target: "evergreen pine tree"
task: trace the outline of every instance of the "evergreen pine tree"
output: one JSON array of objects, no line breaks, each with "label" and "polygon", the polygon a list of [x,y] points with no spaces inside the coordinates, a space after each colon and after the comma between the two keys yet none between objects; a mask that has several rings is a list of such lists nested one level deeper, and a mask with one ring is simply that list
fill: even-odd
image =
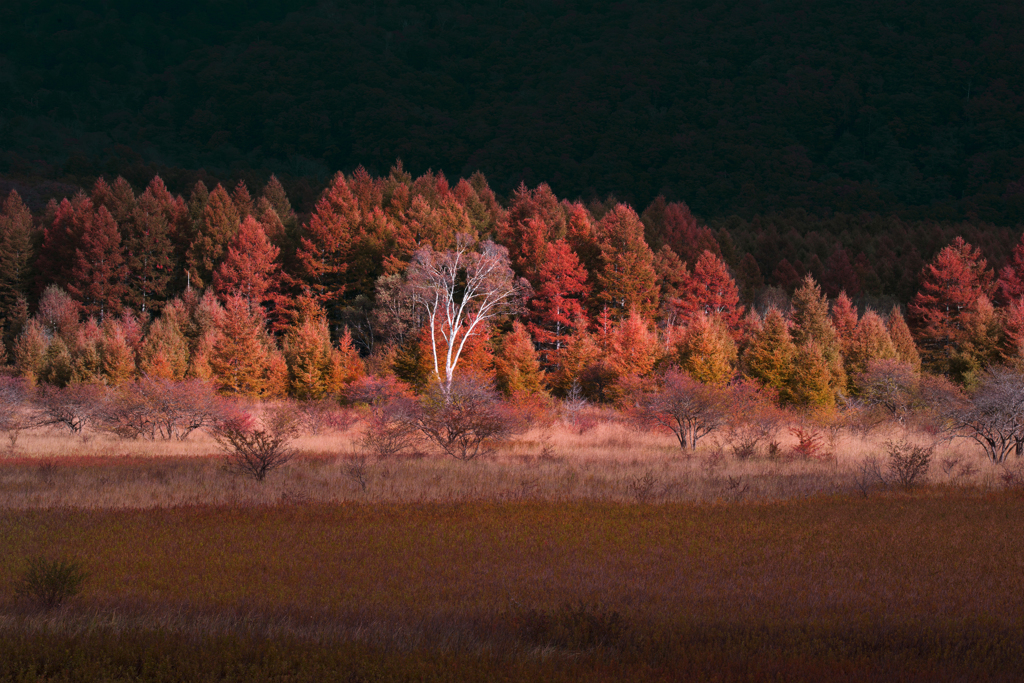
[{"label": "evergreen pine tree", "polygon": [[921,370],[921,359],[910,330],[898,306],[893,306],[887,321],[887,329],[893,342],[899,360],[910,365],[916,373]]},{"label": "evergreen pine tree", "polygon": [[858,323],[846,357],[846,369],[849,377],[853,377],[866,371],[869,362],[875,360],[893,359],[897,357],[897,352],[887,329],[880,316],[872,310],[868,308]]},{"label": "evergreen pine tree", "polygon": [[227,394],[256,398],[273,393],[276,389],[271,371],[275,369],[273,364],[276,347],[266,331],[266,321],[261,307],[251,304],[241,297],[232,296],[227,299],[220,328],[220,334],[215,337],[210,351],[209,364],[222,392]]},{"label": "evergreen pine tree", "polygon": [[722,386],[726,385],[734,375],[737,356],[736,345],[725,326],[718,319],[699,313],[690,323],[681,339],[676,344],[676,361],[682,370],[701,383]]},{"label": "evergreen pine tree", "polygon": [[797,347],[794,364],[799,370],[790,376],[788,397],[795,404],[827,411],[834,409],[835,401],[834,382],[830,368],[830,362],[815,339],[810,338]]},{"label": "evergreen pine tree", "polygon": [[618,318],[624,318],[634,311],[649,320],[657,309],[659,298],[657,278],[653,263],[654,255],[643,239],[643,225],[633,210],[626,205],[618,204],[599,222],[597,231],[601,257],[601,267],[596,278],[598,287],[595,293],[599,302],[611,308],[613,315]]},{"label": "evergreen pine tree", "polygon": [[262,226],[252,215],[245,217],[236,235],[228,247],[226,257],[213,276],[213,288],[223,298],[235,296],[243,298],[251,304],[262,305],[275,299],[280,289],[280,264],[277,260],[281,250],[272,244],[264,232]]},{"label": "evergreen pine tree", "polygon": [[547,249],[546,256],[539,265],[536,283],[526,316],[528,330],[545,351],[546,363],[554,365],[554,357],[565,344],[568,338],[579,325],[587,326],[583,302],[589,291],[586,271],[566,241],[558,240]]},{"label": "evergreen pine tree", "polygon": [[227,248],[238,232],[241,218],[236,205],[225,189],[221,185],[217,185],[206,201],[202,213],[186,255],[186,266],[189,276],[190,286],[201,290],[212,283],[213,274],[226,255]]},{"label": "evergreen pine tree", "polygon": [[792,296],[793,337],[794,343],[799,347],[804,347],[810,340],[815,342],[827,365],[833,391],[838,395],[846,391],[847,379],[836,333],[829,316],[828,301],[812,276],[806,275]]},{"label": "evergreen pine tree", "polygon": [[104,206],[85,220],[83,233],[78,236],[78,245],[68,277],[68,293],[79,302],[86,314],[101,317],[119,314],[122,304],[122,300],[127,290],[125,283],[128,270],[124,263],[119,232],[115,221]]},{"label": "evergreen pine tree", "polygon": [[513,323],[513,329],[501,339],[493,360],[498,389],[508,397],[543,394],[544,372],[541,368],[538,355],[526,327],[517,321]]},{"label": "evergreen pine tree", "polygon": [[790,381],[795,371],[796,348],[792,340],[787,321],[778,309],[771,307],[766,315],[761,330],[751,340],[743,356],[744,373],[776,392],[783,399],[788,398]]},{"label": "evergreen pine tree", "polygon": [[980,297],[990,295],[993,288],[993,274],[979,251],[958,236],[952,244],[942,249],[932,262],[925,267],[921,276],[921,288],[907,308],[914,322],[919,346],[930,366],[936,370],[945,371],[949,369],[949,360],[965,340],[969,332],[965,319],[976,306]]},{"label": "evergreen pine tree", "polygon": [[32,256],[32,245],[33,219],[30,211],[13,189],[0,207],[0,335],[4,344],[10,346],[27,318],[27,299],[29,292],[29,278]]},{"label": "evergreen pine tree", "polygon": [[351,192],[343,175],[339,173],[318,202],[308,224],[304,226],[300,243],[296,254],[298,282],[313,295],[331,313],[331,307],[339,305],[345,290],[347,265],[359,228],[361,218],[357,201]]},{"label": "evergreen pine tree", "polygon": [[151,324],[142,346],[140,357],[140,371],[147,376],[178,381],[184,379],[189,366],[189,352],[188,341],[181,329],[174,309],[165,308],[165,312]]},{"label": "evergreen pine tree", "polygon": [[841,353],[846,356],[855,336],[858,320],[858,313],[845,291],[841,291],[832,306],[831,313],[831,318]]},{"label": "evergreen pine tree", "polygon": [[[104,321],[100,346],[102,375],[107,383],[113,386],[120,386],[132,380],[135,375],[136,369],[135,354],[125,326],[121,321],[109,318]],[[172,379],[181,379],[180,375]]]}]

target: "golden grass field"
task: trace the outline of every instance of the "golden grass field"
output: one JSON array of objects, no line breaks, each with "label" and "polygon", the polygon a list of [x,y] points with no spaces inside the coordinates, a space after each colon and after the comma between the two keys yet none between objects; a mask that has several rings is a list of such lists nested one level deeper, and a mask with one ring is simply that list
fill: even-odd
[{"label": "golden grass field", "polygon": [[[836,457],[824,460],[739,460],[710,440],[694,454],[682,453],[671,436],[638,432],[625,424],[606,422],[580,435],[564,424],[527,432],[480,461],[458,462],[428,454],[377,461],[358,454],[358,432],[300,439],[297,458],[259,483],[224,470],[214,442],[203,435],[182,443],[122,442],[98,434],[85,440],[43,432],[23,434],[0,467],[0,680],[344,680],[566,680],[1021,680],[1024,660],[1024,547],[1020,534],[1024,495],[1003,481],[1007,468],[990,465],[966,442],[939,443],[926,485],[909,491],[862,482],[861,464],[895,435],[928,442],[926,434],[844,433],[828,445]],[[55,611],[41,611],[11,591],[27,557],[77,557],[91,574],[80,597]]]},{"label": "golden grass field", "polygon": [[[817,461],[787,457],[738,460],[725,443],[710,437],[700,443],[696,452],[681,450],[672,435],[638,430],[627,422],[605,421],[581,434],[564,424],[535,428],[498,447],[493,454],[465,463],[426,450],[415,455],[384,459],[368,458],[359,451],[359,426],[346,432],[300,437],[294,444],[296,458],[260,483],[224,470],[222,453],[212,438],[200,432],[184,442],[122,440],[110,435],[89,433],[85,438],[38,430],[20,435],[15,448],[0,459],[0,509],[69,506],[77,508],[144,508],[189,505],[262,505],[283,502],[404,502],[503,501],[514,500],[648,502],[771,500],[832,493],[865,493],[862,469],[865,458],[884,456],[886,440],[904,438],[936,449],[927,480],[930,484],[986,490],[1000,490],[1006,470],[1019,467],[1019,460],[993,466],[970,440],[938,440],[923,433],[888,429],[831,435],[823,431],[824,448],[831,456]],[[780,436],[784,454],[797,440],[785,429]]]}]

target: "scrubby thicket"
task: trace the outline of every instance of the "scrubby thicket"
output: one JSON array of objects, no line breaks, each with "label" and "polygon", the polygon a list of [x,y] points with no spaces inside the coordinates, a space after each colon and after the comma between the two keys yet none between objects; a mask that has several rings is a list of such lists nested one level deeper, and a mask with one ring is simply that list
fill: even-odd
[{"label": "scrubby thicket", "polygon": [[857,268],[843,251],[826,271],[826,287],[784,260],[775,267],[775,286],[766,286],[750,253],[738,260],[726,230],[717,233],[696,221],[685,205],[657,201],[639,215],[626,204],[590,205],[558,200],[546,185],[518,189],[507,208],[499,203],[480,173],[453,186],[440,174],[413,178],[397,165],[387,177],[337,174],[308,217],[301,221],[274,178],[255,199],[241,183],[231,192],[198,184],[188,199],[170,194],[158,177],[139,195],[121,177],[32,214],[12,191],[0,215],[0,313],[8,371],[7,406],[31,400],[34,411],[10,409],[4,427],[14,435],[27,424],[60,424],[77,433],[93,424],[125,437],[179,439],[224,420],[217,396],[267,400],[291,397],[304,402],[341,401],[369,406],[365,449],[387,455],[417,433],[457,459],[472,459],[510,431],[518,418],[554,399],[615,406],[639,422],[673,433],[686,450],[739,414],[749,423],[748,455],[771,448],[774,439],[757,437],[759,423],[776,424],[779,407],[826,419],[914,421],[974,437],[996,463],[1023,449],[1016,408],[1024,398],[1024,261],[1024,241],[996,276],[978,250],[957,236],[920,273],[919,288],[906,307],[877,312],[837,287],[858,284]]}]

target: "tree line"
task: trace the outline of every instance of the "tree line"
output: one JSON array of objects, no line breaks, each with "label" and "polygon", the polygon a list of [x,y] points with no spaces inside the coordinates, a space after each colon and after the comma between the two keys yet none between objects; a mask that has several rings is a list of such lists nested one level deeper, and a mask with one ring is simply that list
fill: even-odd
[{"label": "tree line", "polygon": [[878,374],[921,376],[922,369],[971,389],[990,366],[1019,364],[1024,341],[1024,241],[996,274],[977,247],[957,236],[920,270],[917,291],[905,306],[878,310],[860,305],[832,279],[824,288],[810,272],[794,273],[791,290],[750,280],[759,267],[749,252],[739,259],[728,232],[699,223],[685,204],[658,199],[640,214],[626,204],[559,200],[548,186],[519,187],[505,207],[480,173],[451,185],[441,173],[414,178],[398,163],[387,176],[373,177],[364,170],[336,175],[309,215],[300,218],[275,177],[254,197],[243,182],[232,189],[198,183],[187,197],[172,194],[157,176],[138,194],[125,179],[97,180],[90,192],[52,202],[35,216],[13,191],[0,211],[0,313],[6,362],[31,384],[124,386],[139,378],[210,381],[223,394],[264,398],[341,396],[360,376],[393,377],[421,393],[432,385],[450,386],[457,375],[477,378],[513,398],[578,395],[597,402],[634,402],[673,370],[708,386],[725,386],[745,377],[783,404],[826,410],[878,390]]}]

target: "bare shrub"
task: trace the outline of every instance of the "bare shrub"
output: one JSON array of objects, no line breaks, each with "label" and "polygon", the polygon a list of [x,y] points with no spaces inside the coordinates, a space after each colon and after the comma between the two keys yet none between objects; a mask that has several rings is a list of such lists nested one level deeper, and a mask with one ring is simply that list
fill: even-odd
[{"label": "bare shrub", "polygon": [[68,558],[51,559],[40,557],[29,559],[25,569],[19,579],[15,582],[14,589],[16,594],[34,602],[44,609],[48,610],[56,608],[78,595],[89,574],[79,560]]},{"label": "bare shrub", "polygon": [[113,395],[98,414],[98,421],[103,428],[123,438],[143,438],[154,440],[158,438],[183,441],[196,430],[212,425],[221,415],[224,409],[222,400],[218,398],[211,384],[197,379],[175,382],[167,379],[147,377],[127,385]]},{"label": "bare shrub", "polygon": [[7,436],[12,452],[15,448],[21,431],[33,426],[34,421],[26,409],[26,405],[28,397],[28,389],[24,381],[20,378],[5,376],[0,376],[0,432]]},{"label": "bare shrub", "polygon": [[1020,463],[1015,467],[1005,467],[1000,477],[1003,483],[1007,488],[1019,491],[1024,491],[1024,463]]},{"label": "bare shrub", "polygon": [[869,360],[866,370],[854,377],[854,385],[859,388],[859,397],[866,407],[902,423],[913,409],[920,404],[920,373],[915,371],[912,365],[893,359]]},{"label": "bare shrub", "polygon": [[637,502],[642,504],[650,500],[658,483],[658,478],[648,469],[643,476],[634,476],[627,486],[627,489]]},{"label": "bare shrub", "polygon": [[959,390],[946,379],[923,374],[917,371],[909,364],[893,359],[877,359],[868,362],[866,370],[854,377],[854,384],[858,389],[858,400],[865,408],[860,419],[867,424],[877,424],[880,420],[891,419],[903,425],[912,417],[928,425],[937,419],[940,423],[950,408],[961,399]]},{"label": "bare shrub", "polygon": [[409,392],[408,387],[392,377],[381,378],[365,377],[352,384],[348,392],[348,399],[353,403],[368,406],[369,416],[359,444],[363,450],[378,458],[394,457],[407,452],[415,446],[419,438],[418,423],[420,409],[419,405]]},{"label": "bare shrub", "polygon": [[419,440],[419,434],[416,424],[419,412],[417,403],[412,399],[398,399],[382,406],[371,413],[359,443],[364,450],[378,458],[385,458],[403,455],[413,449]]},{"label": "bare shrub", "polygon": [[361,491],[365,493],[368,485],[368,477],[365,458],[359,457],[350,460],[346,462],[343,469],[346,477],[360,488]]},{"label": "bare shrub", "polygon": [[673,367],[665,375],[659,390],[641,395],[639,407],[634,410],[634,417],[644,424],[669,430],[676,438],[682,449],[695,449],[699,440],[722,427],[728,419],[729,395],[722,388],[701,383]]},{"label": "bare shrub", "polygon": [[458,460],[471,460],[490,451],[494,441],[510,436],[521,427],[515,416],[501,401],[496,392],[481,382],[471,377],[457,377],[446,388],[434,387],[426,393],[422,400],[417,422],[418,430],[445,453]]},{"label": "bare shrub", "polygon": [[550,611],[530,610],[522,616],[523,634],[527,639],[538,644],[576,650],[613,646],[619,644],[628,633],[627,623],[623,616],[617,611],[609,609],[596,603],[588,603],[581,600],[574,602],[567,602]]},{"label": "bare shrub", "polygon": [[993,463],[1002,464],[1012,450],[1019,458],[1024,452],[1024,375],[1008,368],[991,368],[983,377],[977,389],[968,401],[961,400],[947,411],[947,420],[953,432],[962,437],[971,439],[980,445]]},{"label": "bare shrub", "polygon": [[43,386],[39,388],[33,402],[37,416],[36,423],[42,426],[66,427],[72,434],[80,434],[102,413],[110,393],[104,386],[93,384],[73,384],[66,387]]},{"label": "bare shrub", "polygon": [[317,400],[300,401],[294,406],[299,416],[301,429],[315,436],[326,433],[335,432],[345,432],[356,422],[356,418],[352,411],[342,408],[335,399],[327,398]]},{"label": "bare shrub", "polygon": [[933,448],[916,445],[905,440],[894,441],[890,440],[885,443],[887,455],[887,468],[891,482],[905,489],[910,489],[926,476],[933,453]]},{"label": "bare shrub", "polygon": [[955,480],[963,480],[968,479],[978,472],[978,468],[973,464],[965,462],[963,456],[958,454],[951,457],[947,457],[940,460],[940,466],[944,474]]},{"label": "bare shrub", "polygon": [[777,439],[786,418],[785,413],[777,405],[773,397],[755,385],[743,382],[731,389],[731,399],[728,404],[728,419],[725,425],[725,442],[737,459],[744,460],[770,455],[772,443],[777,446]]},{"label": "bare shrub", "polygon": [[252,476],[259,482],[264,481],[268,473],[290,461],[293,454],[288,445],[297,435],[298,415],[289,407],[268,409],[259,421],[249,412],[235,411],[219,420],[211,431],[213,437],[227,453],[226,462],[229,469]]},{"label": "bare shrub", "polygon": [[862,461],[857,469],[855,484],[863,496],[866,497],[877,487],[883,487],[887,485],[886,477],[883,471],[880,459],[874,456],[871,456]]},{"label": "bare shrub", "polygon": [[599,415],[586,399],[581,384],[575,379],[563,403],[562,409],[564,420],[578,435],[582,435],[596,427],[599,423]]}]

